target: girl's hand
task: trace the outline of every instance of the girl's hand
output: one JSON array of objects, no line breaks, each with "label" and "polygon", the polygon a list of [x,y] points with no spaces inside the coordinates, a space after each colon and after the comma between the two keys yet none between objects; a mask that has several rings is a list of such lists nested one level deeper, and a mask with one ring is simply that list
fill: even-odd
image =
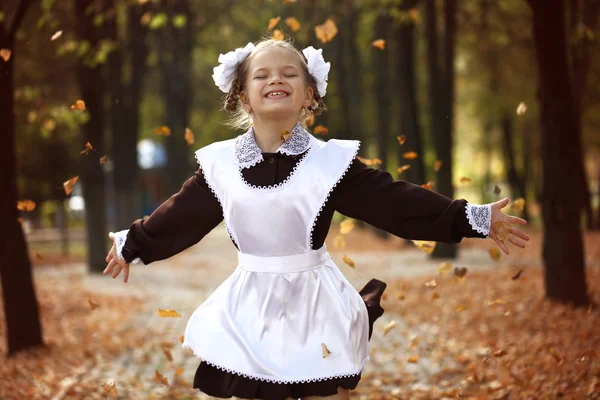
[{"label": "girl's hand", "polygon": [[520,218],[503,214],[501,210],[503,208],[509,203],[509,198],[504,199],[491,204],[491,211],[492,209],[490,232],[488,236],[493,239],[504,252],[504,253],[508,255],[509,251],[503,240],[500,240],[494,227],[494,224],[498,222],[503,222],[507,224],[508,230],[508,241],[513,244],[521,248],[525,248],[525,244],[515,237],[518,237],[527,241],[530,240],[528,236],[516,227],[511,227],[510,224],[518,224],[527,225],[527,221]]},{"label": "girl's hand", "polygon": [[116,278],[120,273],[122,271],[124,271],[124,282],[127,283],[129,274],[129,268],[130,264],[119,258],[117,254],[116,247],[114,243],[114,235],[111,231],[109,234],[109,239],[113,240],[113,244],[106,258],[107,266],[103,273],[105,276],[113,271],[112,278]]}]

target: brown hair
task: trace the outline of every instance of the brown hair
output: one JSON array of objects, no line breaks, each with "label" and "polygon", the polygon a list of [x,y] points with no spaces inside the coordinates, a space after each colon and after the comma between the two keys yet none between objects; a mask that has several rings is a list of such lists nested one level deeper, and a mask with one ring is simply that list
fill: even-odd
[{"label": "brown hair", "polygon": [[327,109],[321,97],[318,92],[316,80],[308,71],[307,61],[302,53],[293,44],[290,40],[275,40],[268,38],[260,41],[244,61],[237,66],[235,76],[231,88],[224,98],[223,109],[232,113],[231,117],[227,120],[227,125],[235,129],[248,130],[252,125],[251,115],[245,111],[240,100],[240,93],[244,89],[243,85],[247,76],[249,64],[252,58],[258,51],[275,46],[285,48],[296,53],[300,59],[305,81],[307,85],[313,88],[314,95],[311,105],[303,109],[298,121],[306,128],[305,121],[312,116],[316,116],[321,114]]}]

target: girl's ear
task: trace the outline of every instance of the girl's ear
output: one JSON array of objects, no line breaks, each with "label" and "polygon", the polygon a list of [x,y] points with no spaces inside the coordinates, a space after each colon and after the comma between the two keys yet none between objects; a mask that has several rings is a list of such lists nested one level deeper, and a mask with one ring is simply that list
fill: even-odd
[{"label": "girl's ear", "polygon": [[250,113],[251,110],[246,93],[243,91],[241,91],[239,95],[239,98],[245,111],[249,113]]},{"label": "girl's ear", "polygon": [[314,89],[310,86],[307,87],[305,94],[305,99],[303,103],[303,107],[309,107],[312,103],[312,101],[314,97]]}]

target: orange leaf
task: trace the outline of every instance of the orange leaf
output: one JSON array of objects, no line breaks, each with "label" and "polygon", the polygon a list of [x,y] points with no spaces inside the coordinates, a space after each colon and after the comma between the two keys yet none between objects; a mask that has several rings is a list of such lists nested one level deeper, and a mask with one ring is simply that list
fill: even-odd
[{"label": "orange leaf", "polygon": [[404,135],[400,135],[402,136],[397,136],[397,139],[400,145],[403,145],[406,141],[406,136]]},{"label": "orange leaf", "polygon": [[398,168],[397,171],[400,174],[404,172],[406,170],[410,168],[410,165],[406,164],[407,165],[404,165]]},{"label": "orange leaf", "polygon": [[525,199],[523,198],[519,198],[515,200],[511,206],[512,209],[520,211],[523,211],[525,204]]},{"label": "orange leaf", "polygon": [[110,382],[103,383],[102,386],[103,390],[110,395],[114,396],[118,396],[118,395],[116,391],[116,382],[114,381],[108,381]]},{"label": "orange leaf", "polygon": [[182,344],[184,341],[184,335],[180,335],[179,339]]},{"label": "orange leaf", "polygon": [[169,127],[165,126],[161,126],[155,129],[155,134],[158,135],[169,136],[171,135],[171,131]]},{"label": "orange leaf", "polygon": [[73,187],[74,185],[78,180],[78,176],[76,176],[63,183],[63,187],[65,191],[66,195],[70,195],[72,192]]},{"label": "orange leaf", "polygon": [[11,56],[11,50],[6,48],[2,48],[1,50],[0,48],[0,57],[6,62],[8,62]]},{"label": "orange leaf", "polygon": [[440,169],[443,163],[442,161],[438,160],[436,160],[434,164],[434,168],[435,172],[438,172]]},{"label": "orange leaf", "polygon": [[77,100],[74,104],[70,106],[71,109],[75,109],[80,111],[84,111],[86,108],[85,102],[82,100]]},{"label": "orange leaf", "polygon": [[17,201],[17,209],[23,211],[31,211],[35,209],[36,205],[36,203],[34,201],[26,199],[26,200],[21,201]]},{"label": "orange leaf", "polygon": [[456,307],[456,311],[459,312],[465,311],[467,308],[465,306],[459,305]]},{"label": "orange leaf", "polygon": [[427,241],[415,240],[411,240],[418,248],[428,254],[432,254],[435,249],[436,245],[436,241]]},{"label": "orange leaf", "polygon": [[431,181],[430,181],[426,183],[421,185],[420,186],[430,190],[432,189],[433,182]]},{"label": "orange leaf", "polygon": [[278,17],[272,18],[269,19],[269,23],[268,26],[267,31],[271,31],[279,22],[281,19],[281,17],[279,15]]},{"label": "orange leaf", "polygon": [[367,166],[374,166],[379,165],[383,162],[381,160],[377,158],[369,159],[364,158],[359,156],[355,157],[358,159]]},{"label": "orange leaf", "polygon": [[181,316],[177,311],[169,309],[158,309],[158,313],[159,317],[181,317]]},{"label": "orange leaf", "polygon": [[322,25],[315,26],[315,33],[317,38],[323,43],[327,43],[331,41],[338,33],[338,29],[335,23],[332,19],[328,18]]},{"label": "orange leaf", "polygon": [[414,159],[418,158],[418,154],[415,152],[405,152],[403,155],[404,158],[407,159]]},{"label": "orange leaf", "polygon": [[493,354],[495,357],[500,358],[506,355],[507,354],[505,350],[501,349],[496,351]]},{"label": "orange leaf", "polygon": [[383,39],[377,39],[372,42],[372,46],[381,49],[379,50],[384,50],[385,48],[386,41]]},{"label": "orange leaf", "polygon": [[288,130],[282,130],[280,133],[280,140],[283,142],[287,141],[292,135]]},{"label": "orange leaf", "polygon": [[438,268],[438,275],[443,276],[448,275],[452,270],[452,263],[448,262],[442,262]]},{"label": "orange leaf", "polygon": [[99,304],[94,302],[90,299],[88,299],[88,303],[92,311],[93,310],[97,308],[101,306]]},{"label": "orange leaf", "polygon": [[306,117],[305,122],[308,127],[313,126],[315,121],[315,119],[314,114],[311,114],[307,119]]},{"label": "orange leaf", "polygon": [[491,258],[495,261],[499,261],[501,260],[501,256],[500,251],[496,248],[490,248],[488,251]]},{"label": "orange leaf", "polygon": [[344,262],[348,265],[353,268],[355,268],[356,264],[355,264],[354,260],[353,260],[349,257],[345,255],[343,255],[342,258]]},{"label": "orange leaf", "polygon": [[195,141],[195,138],[193,133],[192,130],[186,127],[185,129],[185,133],[184,138],[186,141],[188,145],[192,145]]},{"label": "orange leaf", "polygon": [[169,349],[167,348],[163,348],[163,351],[167,359],[171,362],[173,361],[173,357]]},{"label": "orange leaf", "polygon": [[297,32],[301,27],[301,25],[299,21],[295,18],[293,17],[289,17],[285,19],[285,22],[290,28],[293,32]]},{"label": "orange leaf", "polygon": [[407,362],[411,363],[415,363],[418,362],[419,358],[418,356],[411,356],[407,358]]},{"label": "orange leaf", "polygon": [[435,292],[432,295],[432,300],[438,299],[440,297],[439,293]]},{"label": "orange leaf", "polygon": [[155,373],[155,381],[157,381],[168,387],[169,386],[167,378],[161,374],[156,370]]},{"label": "orange leaf", "polygon": [[175,372],[175,376],[179,376],[184,372],[184,368],[180,367],[177,367]]},{"label": "orange leaf", "polygon": [[295,3],[298,1],[296,0],[284,0],[283,3],[286,4],[290,4]]},{"label": "orange leaf", "polygon": [[314,134],[318,134],[327,135],[328,133],[328,128],[322,125],[318,125],[314,128],[313,132]]},{"label": "orange leaf", "polygon": [[471,179],[467,177],[461,177],[460,179],[460,183],[471,183]]},{"label": "orange leaf", "polygon": [[285,40],[285,36],[283,32],[281,30],[277,29],[276,28],[273,32],[272,37],[273,40],[277,41],[281,41]]},{"label": "orange leaf", "polygon": [[86,142],[84,150],[79,153],[82,154],[88,155],[91,150],[93,149],[92,145],[88,142]]}]

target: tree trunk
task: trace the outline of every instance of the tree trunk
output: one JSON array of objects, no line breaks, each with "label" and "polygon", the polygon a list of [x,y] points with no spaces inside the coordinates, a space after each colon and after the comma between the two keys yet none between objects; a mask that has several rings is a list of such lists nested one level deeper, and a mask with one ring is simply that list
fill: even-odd
[{"label": "tree trunk", "polygon": [[21,350],[43,344],[39,312],[32,276],[31,264],[28,255],[28,251],[22,228],[18,220],[17,203],[15,129],[13,66],[16,55],[14,36],[27,10],[31,5],[32,1],[22,1],[19,5],[12,25],[7,32],[0,26],[0,48],[10,49],[12,53],[9,61],[0,61],[0,119],[3,123],[3,135],[5,139],[0,149],[0,187],[2,191],[0,198],[0,265],[0,277],[7,334],[6,336],[8,355],[10,356]]},{"label": "tree trunk", "polygon": [[[80,175],[85,206],[86,216],[86,228],[88,248],[88,264],[91,272],[101,273],[106,266],[105,258],[107,250],[107,238],[105,202],[105,175],[98,158],[91,153],[81,157],[81,171]],[[77,74],[82,98],[86,104],[86,108],[90,118],[82,128],[82,146],[89,141],[99,154],[104,154],[104,109],[105,85],[100,65],[93,65],[84,57],[77,66]],[[79,22],[77,26],[80,39],[89,41],[92,49],[96,48],[102,36],[100,29],[94,25],[95,14],[85,11],[94,0],[80,0],[75,3],[76,16]]]},{"label": "tree trunk", "polygon": [[[507,169],[507,177],[510,185],[516,195],[525,199],[526,195],[525,188],[525,182],[519,175],[516,168],[516,164],[514,152],[514,131],[511,118],[506,112],[502,119],[502,129],[504,138],[503,143],[504,147],[504,151]],[[523,212],[523,218],[528,220],[528,216],[525,208]]]},{"label": "tree trunk", "polygon": [[[374,88],[375,92],[377,119],[377,156],[382,162],[380,168],[384,170],[388,170],[388,156],[390,140],[389,108],[391,102],[388,77],[390,73],[389,64],[388,49],[382,50],[378,48],[372,47],[374,75],[375,81]],[[389,10],[385,9],[380,12],[375,21],[375,28],[373,40],[382,39],[386,39],[389,35],[390,22]]]},{"label": "tree trunk", "polygon": [[585,202],[580,180],[571,176],[583,170],[580,128],[573,104],[572,88],[570,84],[565,35],[565,5],[563,0],[530,0],[533,12],[533,35],[539,74],[540,121],[542,137],[543,185],[542,199],[543,233],[544,282],[547,298],[577,305],[588,305],[581,224],[581,213]]}]

